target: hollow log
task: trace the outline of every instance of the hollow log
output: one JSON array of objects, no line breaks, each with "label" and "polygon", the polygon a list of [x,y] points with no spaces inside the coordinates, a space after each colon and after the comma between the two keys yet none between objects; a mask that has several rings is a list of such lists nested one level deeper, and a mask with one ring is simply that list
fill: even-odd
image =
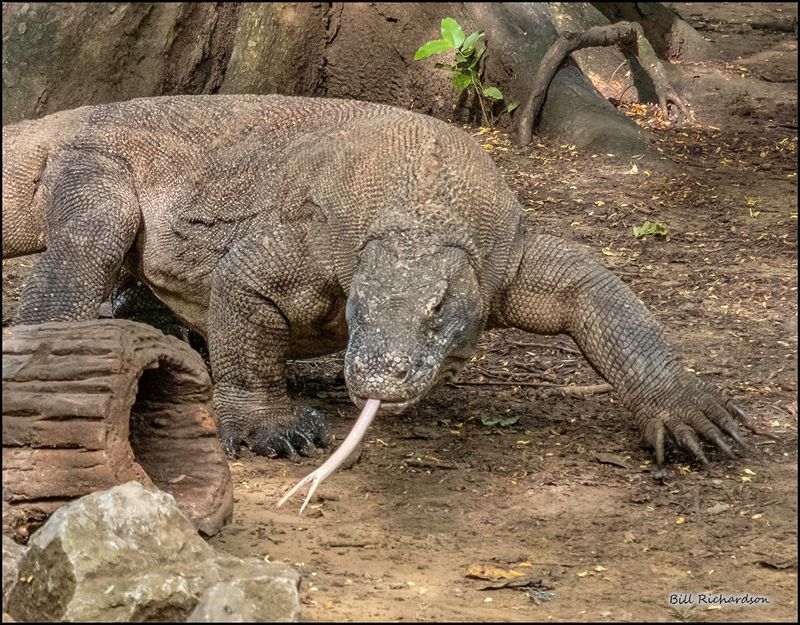
[{"label": "hollow log", "polygon": [[233,504],[232,484],[227,461],[216,431],[211,400],[211,382],[202,358],[183,342],[146,325],[125,320],[98,320],[13,326],[3,329],[2,387],[3,391],[2,435],[3,439],[3,529],[22,542],[61,506],[75,498],[133,480],[151,488],[156,487],[173,495],[179,507],[205,535],[215,534],[231,516]]}]

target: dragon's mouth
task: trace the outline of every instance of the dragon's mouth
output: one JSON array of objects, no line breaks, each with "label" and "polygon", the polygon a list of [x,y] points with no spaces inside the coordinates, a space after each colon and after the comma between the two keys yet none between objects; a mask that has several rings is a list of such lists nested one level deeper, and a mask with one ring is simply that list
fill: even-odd
[{"label": "dragon's mouth", "polygon": [[[383,413],[396,415],[401,413],[411,406],[419,402],[423,395],[403,401],[387,401],[381,400],[380,411]],[[363,408],[368,399],[358,396],[351,396],[353,403],[359,408]]]},{"label": "dragon's mouth", "polygon": [[381,403],[380,408],[380,413],[396,415],[401,413],[410,407],[420,402],[432,388],[441,384],[454,381],[467,359],[457,356],[452,356],[447,359],[434,378],[427,383],[417,394],[412,397],[400,400],[389,397],[384,398],[376,396],[367,397],[351,392],[350,397],[354,404],[360,409],[364,407],[368,399],[379,399]]}]

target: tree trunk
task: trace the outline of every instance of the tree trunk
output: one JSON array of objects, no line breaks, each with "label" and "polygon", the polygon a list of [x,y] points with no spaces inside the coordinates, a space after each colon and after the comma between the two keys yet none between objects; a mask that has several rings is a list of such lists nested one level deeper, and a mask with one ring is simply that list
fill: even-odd
[{"label": "tree trunk", "polygon": [[219,87],[230,55],[230,39],[236,26],[239,3],[15,3],[3,3],[3,124],[43,116],[49,113],[88,104],[123,100],[143,96],[184,93],[212,93]]},{"label": "tree trunk", "polygon": [[172,493],[183,512],[206,534],[214,534],[232,514],[232,486],[227,461],[216,432],[211,403],[211,382],[201,357],[181,341],[143,324],[119,320],[101,320],[3,328],[3,527],[22,540],[43,523],[52,512],[74,498],[132,480]]},{"label": "tree trunk", "polygon": [[[435,68],[435,58],[414,62],[414,53],[423,42],[438,37],[441,18],[454,17],[467,31],[484,30],[488,47],[483,70],[485,84],[499,87],[508,101],[526,102],[540,62],[557,37],[563,16],[571,15],[568,30],[579,31],[610,21],[587,3],[166,3],[3,3],[3,124],[86,104],[129,99],[140,96],[185,93],[277,93],[363,99],[392,104],[450,120],[477,123],[481,117],[474,96],[459,96],[452,88],[447,71]],[[587,150],[628,154],[645,150],[646,136],[608,103],[584,74],[603,87],[615,70],[588,59],[579,67],[571,60],[564,61],[550,83],[536,132]],[[613,20],[632,19],[628,4],[640,7],[634,13],[646,32],[653,32],[660,49],[674,57],[681,48],[676,41],[703,40],[671,11],[652,3],[595,3]],[[499,123],[511,127],[512,117],[504,115]],[[618,75],[637,74],[627,66]]]}]

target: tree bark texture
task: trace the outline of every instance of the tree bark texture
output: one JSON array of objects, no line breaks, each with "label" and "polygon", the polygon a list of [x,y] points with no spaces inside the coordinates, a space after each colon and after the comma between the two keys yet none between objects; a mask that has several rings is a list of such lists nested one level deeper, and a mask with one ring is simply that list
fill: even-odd
[{"label": "tree bark texture", "polygon": [[230,42],[240,7],[237,3],[18,3],[3,3],[3,124],[88,104],[124,100],[141,96],[183,93],[211,93],[220,86],[230,54]]},{"label": "tree bark texture", "polygon": [[718,58],[718,52],[710,42],[705,39],[673,10],[658,2],[596,2],[591,4],[611,22],[625,21],[639,23],[642,27],[645,36],[652,45],[659,57],[666,60],[700,61]]},{"label": "tree bark texture", "polygon": [[[534,77],[547,49],[557,40],[560,19],[571,15],[569,29],[578,32],[610,20],[587,3],[514,3],[3,3],[3,124],[83,105],[156,95],[186,93],[276,93],[362,99],[396,105],[452,121],[478,123],[481,114],[473,95],[457,94],[451,86],[449,72],[435,67],[436,57],[415,62],[414,55],[420,44],[439,36],[440,20],[453,16],[467,32],[485,30],[487,47],[483,83],[500,88],[507,102],[496,104],[498,114],[509,101],[527,101]],[[568,59],[552,78],[536,132],[589,150],[639,152],[646,137],[600,95],[585,74],[608,79],[609,69],[588,58],[579,66]],[[636,10],[646,32],[660,26],[694,32],[671,11],[657,11],[649,5]],[[676,46],[665,42],[662,46],[674,55]],[[511,117],[503,114],[500,124],[510,125]],[[626,10],[603,8],[611,16]]]},{"label": "tree bark texture", "polygon": [[211,401],[211,381],[201,357],[181,341],[143,324],[118,319],[8,327],[3,329],[3,417],[3,528],[23,541],[59,507],[77,497],[133,480],[172,493],[182,511],[208,536],[214,533],[232,516],[232,485],[227,461],[216,432]]}]

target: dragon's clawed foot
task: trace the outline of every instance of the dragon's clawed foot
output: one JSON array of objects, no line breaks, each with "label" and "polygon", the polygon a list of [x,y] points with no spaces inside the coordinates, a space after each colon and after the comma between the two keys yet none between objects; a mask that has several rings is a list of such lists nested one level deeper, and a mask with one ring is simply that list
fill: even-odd
[{"label": "dragon's clawed foot", "polygon": [[250,424],[246,427],[237,427],[228,422],[220,422],[219,431],[226,453],[231,457],[235,457],[243,444],[254,453],[273,458],[283,456],[297,462],[300,457],[313,455],[318,447],[324,448],[329,446],[333,438],[321,413],[311,407],[297,407],[294,412],[294,417],[283,424],[275,420],[260,419],[255,425]]},{"label": "dragon's clawed foot", "polygon": [[655,449],[657,463],[661,465],[664,461],[664,441],[667,436],[671,436],[678,446],[688,451],[702,464],[708,464],[699,436],[710,442],[728,458],[736,458],[728,437],[742,450],[750,450],[751,446],[743,438],[740,425],[755,433],[759,433],[753,422],[741,407],[708,384],[683,374],[666,393],[661,396],[659,401],[653,401],[635,411],[643,435],[648,444]]}]

